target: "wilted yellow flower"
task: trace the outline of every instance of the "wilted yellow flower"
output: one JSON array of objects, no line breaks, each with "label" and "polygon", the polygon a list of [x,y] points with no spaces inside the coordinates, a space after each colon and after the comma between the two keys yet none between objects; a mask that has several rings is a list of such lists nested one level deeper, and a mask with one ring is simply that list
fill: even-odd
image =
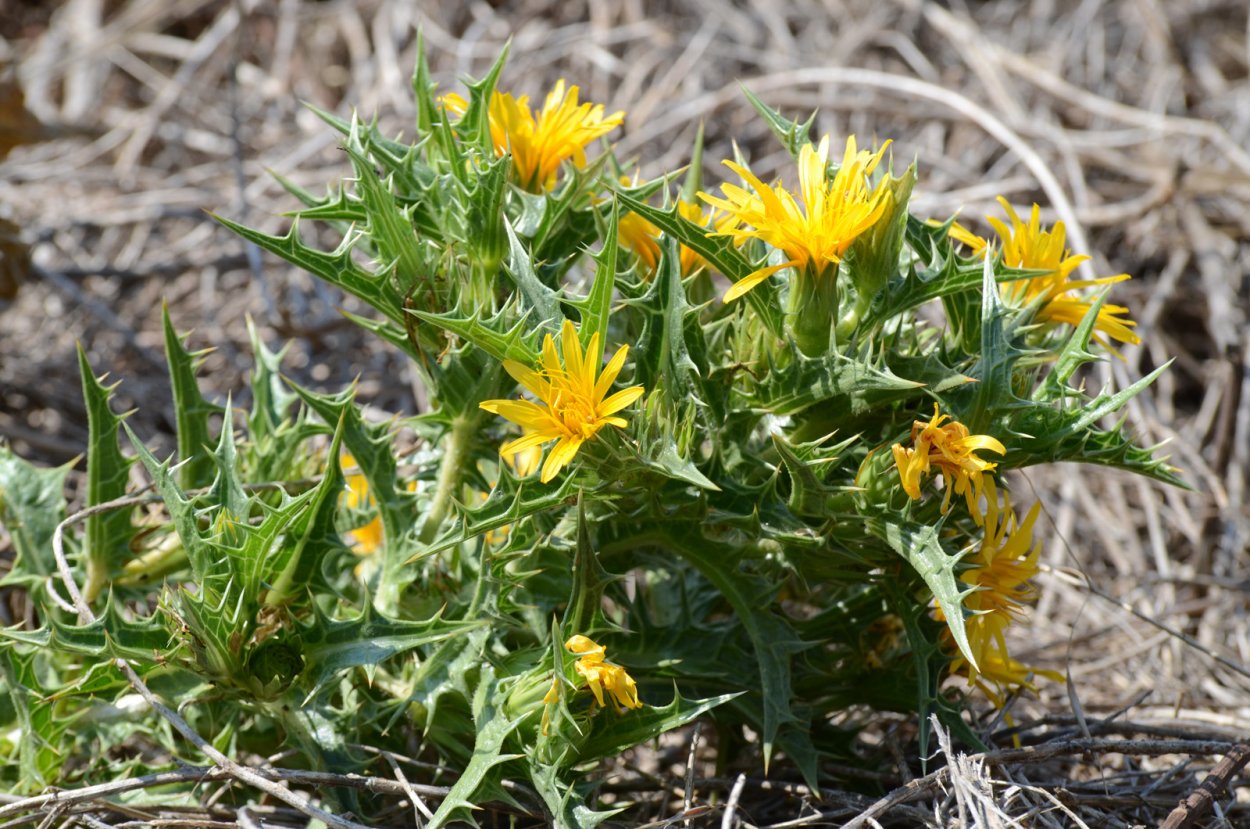
[{"label": "wilted yellow flower", "polygon": [[[530,109],[528,96],[515,97],[507,93],[495,92],[489,104],[488,117],[493,145],[498,156],[511,154],[514,173],[521,188],[537,193],[553,188],[560,164],[569,159],[578,167],[586,165],[585,146],[624,123],[622,110],[605,116],[603,106],[579,102],[579,87],[567,87],[561,78],[547,95],[543,108],[537,115]],[[457,93],[449,93],[440,99],[447,111],[461,116],[467,109],[467,101]]]},{"label": "wilted yellow flower", "polygon": [[[1073,254],[1065,248],[1066,230],[1062,222],[1057,222],[1051,231],[1041,228],[1039,205],[1033,204],[1030,221],[1026,225],[1002,196],[997,199],[1009,217],[1010,227],[996,217],[986,217],[1002,243],[1004,263],[1010,267],[1048,271],[1046,275],[1005,283],[1001,287],[1004,298],[1018,305],[1028,304],[1040,298],[1042,303],[1037,315],[1038,321],[1078,325],[1094,304],[1071,293],[1077,290],[1124,281],[1131,277],[1127,274],[1084,280],[1068,280],[1073,271],[1091,257]],[[1122,343],[1137,344],[1141,339],[1131,330],[1137,323],[1126,318],[1128,308],[1105,304],[1098,313],[1094,329]],[[976,256],[984,257],[988,245],[987,241],[955,223],[948,232],[952,238],[970,247]],[[1096,334],[1094,338],[1105,346],[1107,342]]]},{"label": "wilted yellow flower", "polygon": [[737,299],[774,273],[789,267],[805,269],[814,277],[830,276],[829,269],[836,266],[857,236],[872,227],[886,209],[888,193],[884,187],[870,188],[867,178],[880,162],[889,141],[875,153],[858,151],[854,135],[848,137],[841,166],[831,179],[828,174],[829,137],[823,137],[818,147],[804,146],[799,155],[800,200],[779,183],[770,187],[741,165],[729,160],[722,162],[741,176],[755,192],[733,184],[722,184],[723,199],[701,192],[698,196],[712,206],[725,211],[737,221],[736,225],[718,232],[740,241],[757,237],[785,253],[788,261],[759,269],[733,284],[723,299],[727,302]]},{"label": "wilted yellow flower", "polygon": [[996,464],[979,458],[975,453],[983,450],[1005,455],[1006,450],[1001,442],[987,435],[972,435],[964,425],[939,412],[938,404],[934,403],[934,415],[928,422],[914,421],[911,434],[912,448],[905,448],[899,444],[894,444],[892,450],[904,491],[913,499],[919,499],[922,480],[935,465],[942,474],[945,493],[942,508],[943,513],[948,510],[952,491],[964,495],[970,512],[975,516],[980,512],[977,505],[982,493],[984,473],[996,469]]},{"label": "wilted yellow flower", "polygon": [[541,732],[543,736],[549,736],[550,718],[550,706],[557,704],[559,701],[559,678],[553,675],[551,687],[543,698],[542,703],[544,707],[541,722]]},{"label": "wilted yellow flower", "polygon": [[[1035,504],[1022,522],[1018,520],[1005,491],[1000,492],[990,476],[985,482],[986,512],[979,518],[984,528],[984,539],[977,551],[965,561],[973,566],[960,576],[963,583],[978,589],[964,598],[964,608],[972,614],[964,621],[970,649],[976,663],[975,667],[961,654],[956,655],[951,664],[952,673],[962,673],[999,705],[1002,700],[984,683],[989,682],[1001,689],[1024,687],[1035,690],[1029,679],[1030,674],[1063,681],[1060,674],[1026,666],[1009,655],[1004,633],[1011,621],[1018,618],[1024,605],[1035,597],[1031,581],[1037,574],[1040,542],[1034,542],[1034,526],[1040,510],[1040,503]],[[943,639],[949,649],[955,647],[947,631]]]},{"label": "wilted yellow flower", "polygon": [[498,399],[480,402],[480,407],[520,425],[525,432],[522,436],[503,445],[500,450],[505,459],[553,440],[559,441],[550,451],[542,468],[541,482],[549,482],[573,459],[583,442],[594,437],[605,424],[625,428],[627,421],[614,415],[631,404],[645,392],[643,386],[634,386],[605,397],[623,366],[629,347],[623,344],[600,374],[594,360],[599,353],[599,333],[594,334],[584,352],[581,347],[576,328],[566,319],[561,329],[562,363],[551,334],[545,336],[541,358],[541,368],[536,371],[516,361],[506,360],[503,367],[519,383],[541,401],[541,405],[527,400]]},{"label": "wilted yellow flower", "polygon": [[[621,667],[605,660],[605,648],[582,635],[578,634],[570,637],[565,644],[566,650],[580,657],[574,666],[576,672],[586,680],[598,706],[603,707],[605,689],[620,707],[631,709],[641,708],[642,704],[639,699],[634,679]],[[554,684],[549,696],[557,692]]]}]

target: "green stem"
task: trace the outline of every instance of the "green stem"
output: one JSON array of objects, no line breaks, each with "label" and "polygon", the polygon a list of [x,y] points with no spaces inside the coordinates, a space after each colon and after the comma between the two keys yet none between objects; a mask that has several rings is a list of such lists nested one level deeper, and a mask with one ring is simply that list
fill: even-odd
[{"label": "green stem", "polygon": [[121,575],[114,582],[120,586],[141,586],[153,583],[187,566],[188,562],[186,551],[177,535],[173,533],[164,539],[156,547],[124,565]]},{"label": "green stem", "polygon": [[475,409],[470,413],[459,415],[453,419],[451,429],[445,439],[442,459],[432,503],[419,533],[420,542],[427,545],[434,540],[449,511],[454,498],[458,495],[464,470],[468,461],[469,452],[480,421],[480,416]]}]

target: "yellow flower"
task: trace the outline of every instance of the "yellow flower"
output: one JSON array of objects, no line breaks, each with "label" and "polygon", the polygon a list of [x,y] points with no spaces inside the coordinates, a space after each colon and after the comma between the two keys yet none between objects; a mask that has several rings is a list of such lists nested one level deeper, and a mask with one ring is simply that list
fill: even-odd
[{"label": "yellow flower", "polygon": [[[1094,303],[1070,294],[1078,290],[1127,280],[1131,276],[1124,274],[1088,280],[1069,280],[1069,276],[1081,264],[1090,258],[1085,255],[1073,255],[1065,247],[1066,231],[1062,222],[1057,222],[1049,232],[1041,228],[1039,205],[1033,205],[1029,222],[1025,224],[1002,196],[997,199],[1009,217],[1010,227],[998,218],[986,217],[998,236],[1003,248],[1003,262],[1010,267],[1048,271],[1045,275],[1002,284],[1003,297],[1016,305],[1026,305],[1040,298],[1041,306],[1036,317],[1042,322],[1078,325]],[[1094,329],[1121,343],[1137,344],[1141,339],[1131,330],[1137,323],[1126,318],[1128,308],[1105,304],[1098,313]],[[956,224],[950,228],[949,236],[970,247],[976,256],[984,257],[989,243]],[[1106,340],[1095,334],[1095,339],[1106,347]]]},{"label": "yellow flower", "polygon": [[823,137],[818,147],[804,146],[799,154],[800,201],[780,184],[768,186],[746,168],[729,160],[722,162],[741,176],[755,192],[733,184],[722,184],[723,199],[701,192],[699,198],[731,215],[738,224],[719,232],[740,242],[757,237],[783,252],[788,261],[759,269],[732,285],[723,301],[737,299],[777,271],[790,267],[805,269],[815,277],[829,276],[829,268],[836,267],[856,237],[873,226],[887,208],[888,190],[881,186],[871,190],[866,179],[880,162],[889,141],[875,153],[857,150],[855,137],[849,135],[841,165],[831,180],[828,175],[829,137]]},{"label": "yellow flower", "polygon": [[[960,576],[964,583],[977,589],[964,599],[964,607],[972,614],[965,621],[970,650],[976,662],[975,668],[962,654],[957,654],[951,664],[952,673],[964,673],[969,682],[980,687],[995,704],[1001,705],[1001,698],[986,685],[987,681],[1001,689],[1024,687],[1036,691],[1029,674],[1062,681],[1060,674],[1027,666],[1009,656],[1004,632],[1009,624],[1020,617],[1023,606],[1036,596],[1030,581],[1037,575],[1040,543],[1034,541],[1034,526],[1040,510],[1040,503],[1035,504],[1022,522],[1018,520],[1005,491],[1000,493],[990,477],[985,484],[987,508],[980,521],[984,528],[984,538],[977,552],[965,561],[973,566]],[[942,637],[947,648],[955,649],[948,631]]]},{"label": "yellow flower", "polygon": [[971,435],[966,426],[939,412],[938,404],[934,403],[934,415],[928,422],[914,421],[911,436],[912,448],[905,448],[899,444],[894,444],[892,450],[904,491],[913,499],[918,499],[923,478],[935,465],[942,474],[945,493],[942,508],[944,514],[948,509],[952,491],[964,495],[970,512],[976,517],[979,513],[978,504],[982,491],[984,473],[996,469],[996,464],[979,458],[975,453],[983,450],[1005,455],[1006,450],[1002,443],[988,435]]},{"label": "yellow flower", "polygon": [[[624,115],[621,110],[605,116],[603,106],[579,102],[579,87],[567,87],[561,78],[547,95],[543,109],[536,116],[529,106],[529,96],[514,97],[507,93],[496,92],[491,98],[488,114],[492,142],[498,156],[511,154],[514,173],[521,188],[537,193],[553,188],[561,164],[570,158],[578,168],[586,164],[585,146],[622,124]],[[462,116],[467,109],[466,99],[455,93],[450,93],[441,99],[446,111]]]},{"label": "yellow flower", "polygon": [[594,358],[599,353],[599,333],[594,334],[583,353],[574,325],[566,319],[561,330],[563,365],[551,334],[545,336],[541,358],[541,368],[536,371],[515,361],[506,360],[503,367],[519,383],[541,401],[541,405],[527,400],[488,400],[479,404],[482,409],[499,415],[521,426],[525,434],[503,445],[500,450],[505,459],[553,440],[559,441],[550,451],[542,468],[541,482],[549,482],[572,460],[583,443],[594,437],[604,425],[626,427],[628,421],[613,415],[628,406],[644,393],[643,386],[634,386],[605,397],[624,364],[629,346],[622,345],[600,374]]},{"label": "yellow flower", "polygon": [[[639,700],[635,681],[622,667],[605,661],[605,648],[582,635],[578,634],[570,637],[565,644],[566,650],[580,657],[574,666],[576,672],[586,680],[598,706],[603,707],[605,703],[604,693],[605,689],[620,707],[631,709],[641,708],[642,704]],[[556,689],[554,684],[548,696],[552,696]]]}]

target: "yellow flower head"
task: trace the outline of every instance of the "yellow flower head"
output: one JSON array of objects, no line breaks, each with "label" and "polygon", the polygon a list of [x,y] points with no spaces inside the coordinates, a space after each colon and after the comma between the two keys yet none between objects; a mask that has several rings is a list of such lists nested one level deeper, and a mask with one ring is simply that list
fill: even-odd
[{"label": "yellow flower head", "polygon": [[551,334],[546,335],[542,349],[540,370],[535,370],[515,361],[506,360],[503,367],[519,383],[541,401],[498,399],[479,403],[482,409],[499,415],[521,426],[525,434],[501,446],[501,454],[507,458],[553,440],[558,441],[550,451],[542,468],[541,482],[549,482],[572,460],[583,443],[594,437],[604,425],[626,427],[627,421],[614,415],[631,404],[645,392],[643,386],[633,386],[606,397],[625,362],[629,347],[623,344],[599,374],[594,355],[599,354],[599,333],[594,334],[583,352],[576,329],[567,319],[561,328],[562,362]]},{"label": "yellow flower head", "polygon": [[887,207],[888,191],[885,187],[870,188],[867,179],[879,163],[889,142],[874,153],[858,151],[854,135],[848,137],[841,166],[831,179],[828,174],[829,139],[826,135],[815,149],[809,144],[801,149],[798,162],[800,182],[800,199],[780,185],[766,185],[746,168],[729,160],[722,162],[745,180],[755,192],[736,185],[722,184],[723,199],[699,192],[700,199],[725,211],[737,221],[734,226],[719,232],[740,242],[757,237],[783,252],[789,261],[759,269],[734,284],[723,299],[727,302],[739,297],[778,271],[791,266],[806,269],[814,276],[824,276],[830,267],[836,267],[855,238],[875,224]]},{"label": "yellow flower head", "polygon": [[565,649],[580,657],[575,664],[575,671],[586,680],[598,706],[603,707],[605,703],[604,693],[605,689],[621,708],[639,709],[643,706],[639,699],[635,681],[622,667],[605,661],[605,648],[582,635],[578,634],[566,640]]},{"label": "yellow flower head", "polygon": [[975,453],[983,450],[1005,455],[1006,450],[1001,442],[987,435],[972,435],[966,426],[939,412],[939,406],[935,403],[933,416],[928,422],[914,421],[911,435],[912,448],[905,448],[899,444],[893,445],[892,449],[904,491],[913,499],[919,499],[922,480],[935,465],[942,474],[945,493],[942,508],[943,513],[948,510],[952,491],[964,495],[970,512],[975,516],[979,513],[978,505],[982,492],[984,473],[996,469],[996,464],[979,458]]},{"label": "yellow flower head", "polygon": [[[520,186],[531,192],[537,193],[553,188],[561,163],[571,159],[578,168],[586,164],[585,146],[622,124],[624,115],[621,110],[605,116],[603,106],[579,102],[579,87],[567,87],[561,78],[547,95],[543,108],[537,115],[530,109],[528,96],[515,97],[507,93],[496,92],[490,101],[488,115],[493,146],[500,157],[511,153],[514,173]],[[442,97],[445,110],[461,116],[467,109],[467,101],[455,92]]]},{"label": "yellow flower head", "polygon": [[[1027,666],[1009,656],[1004,632],[1013,619],[1019,618],[1023,605],[1035,598],[1031,580],[1037,573],[1040,542],[1034,542],[1034,527],[1041,505],[1035,504],[1021,523],[1012,509],[1007,493],[998,491],[991,477],[986,479],[985,490],[987,506],[984,516],[978,516],[984,528],[984,538],[978,550],[966,561],[973,566],[961,575],[963,583],[978,589],[964,598],[964,607],[973,614],[965,621],[970,650],[976,661],[975,667],[958,653],[952,661],[951,672],[963,674],[999,705],[1002,700],[985,683],[991,683],[1001,689],[1024,687],[1034,691],[1029,674],[1062,681],[1060,674]],[[943,640],[948,648],[955,649],[948,631]]]},{"label": "yellow flower head", "polygon": [[[1128,280],[1130,275],[1124,274],[1089,280],[1068,280],[1073,271],[1090,257],[1083,255],[1073,255],[1065,246],[1066,230],[1062,222],[1057,222],[1049,232],[1040,225],[1040,208],[1034,203],[1028,224],[1024,223],[1008,202],[1001,195],[997,200],[1008,215],[1010,227],[995,216],[986,218],[998,235],[1003,248],[1003,262],[1010,267],[1048,271],[1045,275],[1003,284],[1003,297],[1019,306],[1041,299],[1037,320],[1050,323],[1079,324],[1094,304],[1071,293],[1078,290]],[[1105,304],[1099,311],[1094,329],[1121,343],[1137,344],[1141,339],[1131,330],[1137,323],[1126,318],[1128,308]],[[955,223],[948,232],[951,237],[971,248],[977,257],[984,257],[988,242]],[[1101,336],[1095,335],[1095,340],[1107,345]]]}]

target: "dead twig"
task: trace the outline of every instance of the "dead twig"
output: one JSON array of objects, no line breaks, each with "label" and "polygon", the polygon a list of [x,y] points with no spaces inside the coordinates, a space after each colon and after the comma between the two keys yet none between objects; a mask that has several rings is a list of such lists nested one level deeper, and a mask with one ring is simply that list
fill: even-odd
[{"label": "dead twig", "polygon": [[1160,824],[1159,829],[1185,829],[1192,826],[1210,810],[1217,799],[1226,793],[1231,781],[1250,761],[1250,745],[1242,743],[1236,745],[1228,752],[1195,790]]}]

